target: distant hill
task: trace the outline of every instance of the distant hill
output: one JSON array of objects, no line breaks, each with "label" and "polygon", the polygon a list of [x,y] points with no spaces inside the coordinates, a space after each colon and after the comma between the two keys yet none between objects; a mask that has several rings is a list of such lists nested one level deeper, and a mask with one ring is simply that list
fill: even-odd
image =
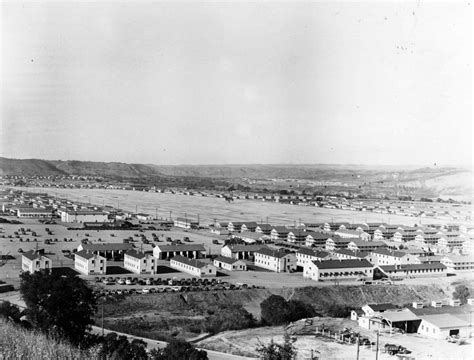
[{"label": "distant hill", "polygon": [[161,175],[157,170],[147,165],[135,164],[129,164],[113,162],[106,162],[66,161],[46,160],[32,159],[10,159],[0,157],[0,175],[20,175],[25,176],[34,175],[51,176],[58,175],[101,176],[121,177],[126,178],[136,178]]},{"label": "distant hill", "polygon": [[472,199],[473,174],[471,169],[448,167],[440,168],[436,167],[428,168],[381,166],[347,165],[326,165],[322,164],[310,165],[265,164],[259,165],[179,165],[169,166],[149,164],[131,164],[111,162],[67,161],[28,159],[9,159],[0,157],[0,175],[41,175],[45,176],[58,175],[101,176],[114,178],[131,179],[151,179],[155,180],[161,178],[176,179],[179,185],[179,179],[218,179],[228,181],[232,183],[250,183],[246,180],[258,180],[263,187],[267,182],[270,186],[277,180],[284,186],[284,180],[304,180],[304,186],[312,183],[316,186],[329,182],[344,187],[349,187],[384,193],[397,193],[400,189],[422,196],[441,196],[468,199]]}]

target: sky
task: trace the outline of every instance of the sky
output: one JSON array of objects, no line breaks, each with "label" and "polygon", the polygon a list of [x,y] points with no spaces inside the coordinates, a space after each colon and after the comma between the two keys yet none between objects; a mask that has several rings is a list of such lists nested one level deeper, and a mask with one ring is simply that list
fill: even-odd
[{"label": "sky", "polygon": [[470,1],[438,3],[421,1],[409,2],[222,2],[162,2],[152,1],[126,2],[38,2],[2,1],[1,9],[0,157],[166,164],[219,164],[306,163],[389,165],[472,165],[472,10]]}]

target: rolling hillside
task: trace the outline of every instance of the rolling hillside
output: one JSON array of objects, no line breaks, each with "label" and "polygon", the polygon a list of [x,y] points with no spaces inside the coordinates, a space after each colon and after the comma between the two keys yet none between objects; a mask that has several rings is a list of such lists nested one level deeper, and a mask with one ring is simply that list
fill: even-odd
[{"label": "rolling hillside", "polygon": [[153,180],[164,178],[176,180],[176,186],[190,183],[180,182],[181,179],[223,180],[233,183],[239,183],[246,184],[247,180],[260,181],[260,185],[266,186],[266,181],[271,187],[277,179],[282,186],[286,186],[285,181],[303,180],[304,184],[310,186],[328,182],[335,186],[339,185],[348,188],[352,191],[360,189],[381,193],[387,192],[392,194],[404,191],[413,195],[433,197],[440,196],[457,198],[472,199],[473,174],[471,169],[463,168],[437,168],[395,167],[391,166],[375,167],[356,165],[327,165],[321,164],[309,165],[305,164],[295,165],[188,165],[165,166],[149,164],[130,164],[114,162],[56,161],[33,159],[14,159],[0,158],[0,175],[37,175],[50,176],[59,175],[102,176],[111,178]]}]

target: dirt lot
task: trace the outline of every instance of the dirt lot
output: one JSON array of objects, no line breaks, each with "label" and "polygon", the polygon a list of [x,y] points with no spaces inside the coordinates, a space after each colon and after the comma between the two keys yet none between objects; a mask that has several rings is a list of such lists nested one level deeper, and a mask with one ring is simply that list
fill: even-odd
[{"label": "dirt lot", "polygon": [[[363,328],[358,327],[357,323],[348,319],[328,318],[315,318],[312,326],[307,327],[306,331],[301,331],[302,335],[296,335],[295,346],[298,352],[298,359],[310,359],[311,351],[321,359],[356,359],[357,345],[341,344],[327,338],[315,337],[314,330],[316,325],[324,325],[336,331],[346,328],[350,328],[364,336],[369,337],[371,341],[376,342],[376,334]],[[472,359],[472,351],[474,350],[471,338],[468,344],[462,346],[438,340],[425,338],[415,334],[408,334],[404,335],[398,334],[381,334],[379,340],[379,360],[398,359],[383,352],[383,346],[387,343],[399,344],[412,351],[411,355],[418,359],[434,359],[445,360]],[[261,344],[268,344],[272,339],[278,343],[283,342],[284,327],[264,327],[242,331],[227,331],[199,342],[197,346],[224,352],[229,352],[249,356],[256,356],[255,348]],[[360,346],[360,359],[375,359],[375,347]],[[299,321],[295,327],[305,329],[301,324],[305,321]]]},{"label": "dirt lot", "polygon": [[267,221],[274,225],[291,225],[300,221],[313,223],[329,221],[340,222],[389,222],[393,224],[399,224],[410,225],[424,223],[442,223],[446,221],[428,218],[419,218],[397,215],[334,209],[318,208],[310,206],[300,206],[250,200],[236,200],[230,203],[221,198],[143,192],[137,191],[90,189],[57,189],[35,188],[16,188],[27,191],[48,192],[52,195],[83,202],[90,202],[94,204],[116,206],[132,212],[138,211],[164,218],[169,218],[171,210],[173,218],[186,215],[188,219],[197,219],[199,214],[201,224],[229,221]]}]

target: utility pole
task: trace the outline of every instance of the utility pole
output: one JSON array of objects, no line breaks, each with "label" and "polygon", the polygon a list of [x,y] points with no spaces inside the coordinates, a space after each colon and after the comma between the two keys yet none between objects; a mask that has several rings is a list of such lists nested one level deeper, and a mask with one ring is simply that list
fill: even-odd
[{"label": "utility pole", "polygon": [[379,343],[379,330],[377,330],[376,348],[376,360],[378,360]]},{"label": "utility pole", "polygon": [[158,219],[158,211],[156,210],[158,210],[156,206],[155,211],[155,219]]},{"label": "utility pole", "polygon": [[170,221],[172,221],[172,212],[170,209],[169,216]]},{"label": "utility pole", "polygon": [[357,339],[357,355],[356,360],[359,360],[359,353],[360,351],[359,346],[360,338],[360,334],[358,334]]},{"label": "utility pole", "polygon": [[101,308],[101,322],[102,332],[102,336],[104,336],[104,299],[102,299]]}]

